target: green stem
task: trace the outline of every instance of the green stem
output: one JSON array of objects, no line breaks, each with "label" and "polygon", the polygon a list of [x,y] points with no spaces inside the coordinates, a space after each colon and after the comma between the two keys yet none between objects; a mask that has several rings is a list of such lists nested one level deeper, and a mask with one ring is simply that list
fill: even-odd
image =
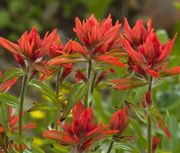
[{"label": "green stem", "polygon": [[148,113],[148,153],[152,153],[152,128],[150,115]]},{"label": "green stem", "polygon": [[89,98],[91,94],[91,84],[92,86],[91,81],[91,76],[92,64],[92,60],[90,57],[88,61],[87,74],[88,78],[87,89],[88,87],[87,93],[85,99],[85,103],[84,104],[86,109],[88,107],[89,103]]},{"label": "green stem", "polygon": [[[55,90],[57,99],[59,99],[59,90],[60,82],[59,84],[60,79],[59,81],[61,73],[61,69],[59,68],[57,75],[56,84],[56,89]],[[58,129],[58,122],[59,118],[58,114],[59,112],[58,109],[55,115],[55,127],[57,131]]]},{"label": "green stem", "polygon": [[29,65],[26,70],[26,72],[23,77],[22,85],[20,95],[20,99],[19,114],[19,153],[22,153],[23,151],[22,147],[23,143],[23,123],[22,125],[23,113],[24,101],[27,87],[28,83],[28,77],[29,69]]},{"label": "green stem", "polygon": [[112,140],[109,146],[107,153],[110,153],[112,149],[114,142],[114,140]]},{"label": "green stem", "polygon": [[[152,153],[152,123],[151,118],[149,112],[148,112],[147,116],[148,114],[148,130],[147,128],[148,132],[148,153]],[[152,83],[153,79],[154,78],[150,77],[150,82],[148,87],[148,91],[152,94],[152,91],[151,93],[152,89]]]}]

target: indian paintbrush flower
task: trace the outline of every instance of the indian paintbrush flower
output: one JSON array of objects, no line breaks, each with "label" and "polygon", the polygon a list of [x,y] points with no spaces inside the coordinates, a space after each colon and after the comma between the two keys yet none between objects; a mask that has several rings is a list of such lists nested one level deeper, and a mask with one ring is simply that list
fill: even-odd
[{"label": "indian paintbrush flower", "polygon": [[25,31],[17,42],[17,43],[12,42],[4,38],[0,37],[0,45],[6,49],[11,53],[12,53],[17,62],[23,67],[25,66],[26,62],[27,61],[31,63],[39,61],[37,62],[39,62],[49,49],[53,42],[56,36],[57,31],[56,29],[52,32],[50,34],[47,32],[42,40],[37,32],[35,27],[34,26],[30,32],[26,31]]},{"label": "indian paintbrush flower", "polygon": [[112,130],[108,129],[108,127],[103,125],[101,122],[101,124],[97,124],[93,121],[94,119],[92,109],[91,107],[85,109],[82,103],[80,102],[73,108],[72,113],[73,117],[72,122],[71,124],[67,123],[63,126],[64,131],[51,130],[43,132],[43,136],[48,138],[57,140],[63,145],[69,145],[71,146],[73,150],[77,150],[79,152],[83,152],[88,150],[94,142],[98,141],[110,135],[119,132],[116,130]]},{"label": "indian paintbrush flower", "polygon": [[149,20],[147,26],[148,24],[148,29],[146,30],[141,20],[138,20],[136,24],[133,29],[130,28],[126,19],[125,18],[124,29],[124,34],[125,36],[122,41],[125,51],[129,54],[130,58],[129,66],[137,73],[146,77],[146,74],[152,77],[159,78],[163,72],[173,72],[177,70],[179,70],[175,73],[171,74],[174,75],[180,73],[179,69],[178,67],[174,67],[174,71],[173,71],[171,67],[171,71],[167,68],[167,59],[168,57],[171,53],[173,49],[175,38],[176,40],[176,34],[172,40],[168,40],[166,43],[162,44],[159,40],[153,29],[151,25],[151,21]]}]

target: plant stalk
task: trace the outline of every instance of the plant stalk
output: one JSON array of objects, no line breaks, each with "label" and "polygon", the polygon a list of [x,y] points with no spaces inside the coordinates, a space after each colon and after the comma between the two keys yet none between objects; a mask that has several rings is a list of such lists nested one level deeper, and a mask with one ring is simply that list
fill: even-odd
[{"label": "plant stalk", "polygon": [[109,146],[107,153],[110,153],[112,149],[114,142],[114,140],[112,140]]},{"label": "plant stalk", "polygon": [[89,98],[91,95],[91,88],[92,84],[91,79],[92,81],[91,77],[92,65],[92,60],[90,57],[88,61],[87,71],[88,81],[87,86],[88,90],[87,88],[87,93],[85,99],[85,104],[84,102],[85,108],[89,107],[87,106],[90,105]]},{"label": "plant stalk", "polygon": [[[148,130],[147,128],[148,132],[148,153],[152,153],[152,123],[151,118],[149,112],[148,112],[147,116],[148,114]],[[151,93],[152,89],[152,82],[153,78],[151,76],[150,78],[150,82],[148,87],[148,91],[152,94],[152,91]]]},{"label": "plant stalk", "polygon": [[[57,99],[59,100],[59,91],[60,93],[59,89],[60,83],[59,84],[60,79],[59,81],[61,73],[61,69],[60,67],[57,73],[56,86],[55,92],[56,92]],[[55,127],[57,131],[58,129],[58,122],[59,118],[58,114],[59,112],[58,109],[55,115]]]},{"label": "plant stalk", "polygon": [[19,153],[23,153],[22,144],[23,146],[23,120],[22,122],[23,118],[23,114],[24,102],[26,91],[28,84],[28,80],[29,66],[26,68],[26,72],[23,77],[21,90],[20,95],[20,99],[19,114]]},{"label": "plant stalk", "polygon": [[151,126],[152,122],[151,124],[151,118],[149,114],[148,115],[148,153],[152,153],[152,124]]}]

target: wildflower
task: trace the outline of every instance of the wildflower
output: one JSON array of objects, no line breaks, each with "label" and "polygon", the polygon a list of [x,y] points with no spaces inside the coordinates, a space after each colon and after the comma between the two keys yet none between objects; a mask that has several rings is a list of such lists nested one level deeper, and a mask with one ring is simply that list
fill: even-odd
[{"label": "wildflower", "polygon": [[141,19],[137,20],[135,26],[131,29],[126,18],[124,20],[124,32],[122,40],[123,46],[124,46],[124,50],[128,53],[130,57],[128,61],[129,68],[133,70],[137,73],[141,75],[146,79],[148,78],[147,75],[157,78],[162,76],[175,75],[179,73],[180,73],[179,69],[180,69],[179,67],[175,67],[170,69],[166,68],[167,64],[168,64],[166,60],[171,53],[173,49],[175,38],[176,40],[176,34],[173,39],[168,41],[164,44],[161,44],[156,35],[153,28],[152,27],[152,23],[150,19],[148,20],[146,29]]},{"label": "wildflower", "polygon": [[128,126],[128,106],[125,107],[125,108],[121,110],[121,109],[115,112],[111,117],[109,125],[110,129],[114,130],[118,130],[119,132],[117,133],[121,134]]},{"label": "wildflower", "polygon": [[[175,39],[176,39],[176,35],[172,40],[167,41],[165,44],[161,44],[158,39],[156,35],[152,30],[147,37],[144,43],[138,46],[137,45],[137,49],[134,49],[126,39],[124,42],[125,51],[129,54],[129,55],[135,64],[134,68],[136,72],[137,72],[143,75],[145,73],[151,76],[152,77],[158,78],[159,77],[159,73],[163,73],[164,70],[165,72],[167,68],[166,67],[167,63],[166,60],[172,51]],[[174,71],[176,71],[175,69],[178,67],[174,67]]]},{"label": "wildflower", "polygon": [[115,58],[111,52],[109,51],[114,50],[119,50],[121,47],[120,28],[121,24],[119,24],[118,20],[113,26],[112,24],[112,20],[110,15],[105,19],[101,22],[98,21],[94,16],[95,15],[91,15],[90,17],[82,22],[77,17],[75,20],[75,26],[74,30],[77,36],[81,42],[83,47],[84,49],[85,47],[86,52],[84,56],[87,58],[89,57],[93,59],[93,60],[100,61],[119,66],[124,66],[124,64],[123,63],[119,61],[119,58]]},{"label": "wildflower", "polygon": [[0,37],[0,45],[12,53],[16,61],[23,67],[24,67],[26,62],[24,61],[27,61],[31,63],[39,61],[46,53],[49,49],[53,42],[57,34],[56,35],[57,30],[55,30],[49,34],[48,35],[48,31],[45,35],[43,39],[41,39],[39,34],[37,33],[36,28],[37,27],[33,27],[31,31],[28,34],[28,31],[25,31],[20,38],[17,43],[14,43],[4,38]]},{"label": "wildflower", "polygon": [[124,29],[123,33],[126,40],[130,43],[133,48],[133,46],[135,47],[140,45],[144,43],[147,37],[151,31],[153,31],[152,25],[152,21],[149,19],[147,23],[147,31],[143,24],[142,20],[140,19],[137,20],[135,26],[132,28],[130,27],[128,22],[126,18],[124,18],[124,26],[123,31]]},{"label": "wildflower", "polygon": [[106,137],[117,132],[117,130],[109,130],[108,127],[104,126],[101,124],[98,125],[94,123],[93,119],[93,115],[92,108],[90,107],[86,109],[84,107],[82,103],[80,101],[73,109],[72,111],[73,117],[72,123],[71,124],[67,123],[63,126],[64,131],[51,130],[43,132],[43,136],[48,138],[57,140],[63,145],[68,145],[72,146],[72,149],[75,150],[80,153],[88,150],[93,143]]}]

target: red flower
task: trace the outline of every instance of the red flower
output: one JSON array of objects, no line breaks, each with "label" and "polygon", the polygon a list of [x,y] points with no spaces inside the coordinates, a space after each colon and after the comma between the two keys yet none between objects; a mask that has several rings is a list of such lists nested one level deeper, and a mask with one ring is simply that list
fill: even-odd
[{"label": "red flower", "polygon": [[76,32],[77,36],[86,47],[90,48],[94,48],[93,52],[89,53],[92,54],[97,53],[98,55],[98,52],[104,53],[110,50],[111,49],[115,49],[119,48],[121,44],[118,42],[120,39],[120,31],[119,33],[120,27],[121,26],[117,21],[116,23],[113,27],[112,22],[112,20],[110,14],[107,19],[105,19],[101,22],[98,21],[94,16],[95,15],[91,15],[90,17],[81,23],[81,22],[78,17],[75,20],[75,26],[74,31]]},{"label": "red flower", "polygon": [[175,39],[176,39],[176,35],[172,40],[167,41],[165,44],[161,44],[158,39],[156,35],[152,30],[147,37],[144,43],[138,46],[137,45],[137,49],[134,49],[128,41],[126,39],[124,42],[125,51],[129,54],[130,57],[133,61],[135,66],[133,67],[132,65],[132,68],[135,68],[135,71],[140,73],[144,76],[144,72],[149,75],[153,77],[159,77],[159,72],[161,72],[161,73],[165,70],[166,72],[166,64],[167,66],[166,60],[172,51]]},{"label": "red flower", "polygon": [[114,130],[118,130],[120,134],[121,133],[128,127],[128,106],[125,107],[125,108],[121,110],[121,109],[115,112],[112,116],[110,120],[110,121],[109,125],[110,129]]},{"label": "red flower", "polygon": [[123,31],[124,29],[124,35],[125,37],[132,46],[138,46],[144,43],[147,37],[151,31],[153,31],[152,27],[152,23],[150,19],[148,20],[147,25],[147,31],[143,24],[142,20],[140,19],[137,20],[135,25],[131,30],[131,27],[130,27],[126,18],[124,18],[124,26]]},{"label": "red flower", "polygon": [[[80,56],[76,56],[75,53],[77,53],[77,52],[82,54],[86,54],[87,52],[87,50],[81,46],[78,42],[71,40],[70,40],[64,45],[63,45],[59,36],[57,34],[54,42],[50,48],[50,49],[47,53],[47,55],[51,58],[47,63],[47,65],[57,65],[61,64],[72,63],[80,61],[82,61],[82,58],[77,58]],[[83,60],[84,62],[84,59]]]},{"label": "red flower", "polygon": [[[9,88],[10,88],[16,83],[17,79],[18,78],[14,78],[9,80],[7,80],[6,82],[2,82],[0,81],[0,93],[3,92],[7,92],[5,91],[9,90]],[[0,71],[0,80],[1,78],[3,75],[2,71]]]},{"label": "red flower", "polygon": [[79,151],[77,152],[82,152],[88,149],[94,142],[104,138],[111,134],[116,133],[117,133],[117,130],[110,130],[105,126],[102,125],[104,124],[98,124],[100,125],[95,124],[93,120],[93,115],[92,108],[90,107],[86,109],[84,107],[82,103],[80,102],[72,109],[73,119],[72,124],[66,123],[65,124],[63,127],[64,131],[51,130],[43,132],[43,136],[52,139],[59,140],[62,145],[70,145],[74,148],[73,149]]},{"label": "red flower", "polygon": [[82,43],[83,48],[85,48],[86,52],[85,57],[89,56],[93,59],[99,61],[100,61],[119,66],[123,66],[125,65],[121,62],[120,62],[118,58],[113,57],[113,54],[110,53],[111,50],[119,50],[121,46],[120,29],[121,23],[120,25],[117,21],[113,27],[112,22],[112,20],[110,15],[105,19],[101,22],[98,21],[94,16],[95,15],[91,15],[90,17],[82,22],[77,17],[75,20],[75,26],[74,30],[77,36]]},{"label": "red flower", "polygon": [[81,41],[82,45],[75,41],[69,40],[66,44],[65,46],[61,43],[60,38],[57,38],[57,42],[56,40],[53,46],[52,44],[50,51],[49,52],[49,56],[54,57],[48,61],[48,65],[58,65],[64,63],[71,63],[83,61],[87,61],[89,58],[97,61],[104,62],[118,66],[124,66],[124,63],[120,62],[119,58],[113,56],[112,50],[119,50],[121,46],[120,29],[120,25],[117,21],[113,27],[111,16],[101,22],[98,22],[96,18],[92,15],[87,20],[82,23],[81,22],[77,17],[75,20],[75,26],[74,30]]},{"label": "red flower", "polygon": [[25,60],[32,62],[39,61],[45,54],[49,49],[53,42],[57,34],[57,30],[54,30],[52,33],[48,34],[48,31],[45,35],[43,39],[42,40],[37,32],[35,27],[33,27],[31,31],[28,33],[27,31],[23,33],[17,44],[10,41],[4,38],[0,37],[0,45],[12,53],[18,63],[22,66],[26,65],[25,64]]},{"label": "red flower", "polygon": [[71,71],[73,66],[72,63],[75,62],[81,61],[81,59],[77,59],[75,56],[76,59],[73,59],[73,52],[74,54],[76,49],[80,52],[84,53],[84,49],[80,46],[80,44],[74,41],[70,40],[64,45],[62,43],[59,36],[57,35],[54,42],[50,48],[49,52],[47,52],[47,54],[50,58],[46,65],[48,66],[57,65],[61,66],[65,69],[64,70],[62,74],[61,79],[64,79]]}]

